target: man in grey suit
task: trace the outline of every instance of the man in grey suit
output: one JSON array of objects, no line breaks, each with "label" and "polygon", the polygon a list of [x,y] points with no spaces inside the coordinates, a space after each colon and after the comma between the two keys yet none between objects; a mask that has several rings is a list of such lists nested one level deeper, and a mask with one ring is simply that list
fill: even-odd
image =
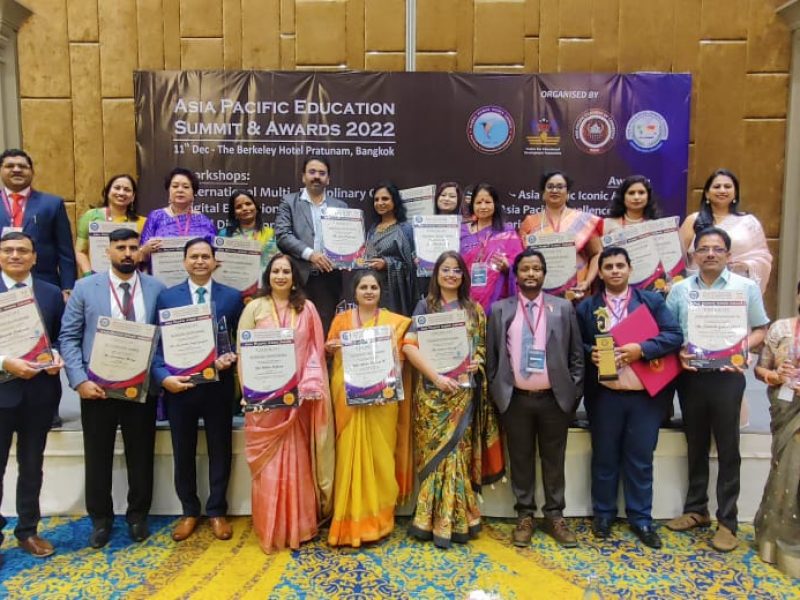
[{"label": "man in grey suit", "polygon": [[578,541],[562,516],[565,505],[565,484],[564,465],[568,428],[583,391],[584,365],[582,341],[574,308],[569,301],[541,292],[547,270],[544,255],[529,247],[515,258],[514,267],[519,294],[494,303],[487,329],[487,374],[491,395],[500,412],[507,438],[512,483],[518,520],[512,535],[514,546],[528,547],[534,530],[536,442],[541,457],[545,495],[543,530],[564,547],[575,547]]},{"label": "man in grey suit", "polygon": [[303,164],[302,181],[304,188],[299,192],[286,195],[279,206],[274,227],[278,246],[283,252],[297,259],[300,274],[307,294],[317,307],[326,336],[335,313],[336,306],[342,295],[342,275],[322,252],[321,219],[322,207],[347,208],[347,203],[325,192],[330,180],[330,166],[326,157],[307,157]]},{"label": "man in grey suit", "polygon": [[88,378],[87,369],[93,347],[99,317],[109,317],[150,324],[156,324],[156,299],[165,286],[155,278],[136,272],[136,256],[139,250],[138,233],[128,229],[117,229],[110,234],[108,251],[111,269],[79,280],[66,306],[59,339],[69,384],[80,395],[85,462],[86,508],[94,526],[89,541],[91,547],[100,548],[106,545],[110,538],[114,516],[112,496],[112,470],[117,426],[122,429],[129,489],[126,517],[130,538],[139,543],[149,536],[147,521],[152,499],[156,398],[149,395],[145,404],[106,397],[104,389]]}]

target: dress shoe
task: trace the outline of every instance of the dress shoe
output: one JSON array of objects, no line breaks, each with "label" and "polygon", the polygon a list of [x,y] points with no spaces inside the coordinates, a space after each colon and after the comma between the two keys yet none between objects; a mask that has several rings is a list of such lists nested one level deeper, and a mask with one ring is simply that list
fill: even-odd
[{"label": "dress shoe", "polygon": [[37,535],[33,535],[23,540],[18,540],[18,545],[24,550],[33,556],[39,558],[43,558],[52,555],[55,551],[51,543]]},{"label": "dress shoe", "polygon": [[51,424],[51,429],[55,429],[60,428],[63,426],[63,421],[57,413],[53,418]]},{"label": "dress shoe", "polygon": [[210,517],[209,522],[214,536],[219,540],[229,540],[232,536],[232,527],[224,516],[218,516],[216,517]]},{"label": "dress shoe", "polygon": [[512,534],[512,545],[519,547],[529,547],[535,527],[534,521],[532,515],[522,515],[518,517],[516,526]]},{"label": "dress shoe", "polygon": [[594,517],[592,524],[592,531],[595,538],[602,539],[607,539],[611,537],[611,530],[612,520],[610,519],[599,517]]},{"label": "dress shoe", "polygon": [[729,552],[735,549],[738,545],[739,541],[733,532],[726,527],[720,524],[715,534],[712,539],[711,544],[713,548],[721,552]]},{"label": "dress shoe", "polygon": [[704,515],[697,513],[690,512],[681,515],[669,521],[665,524],[667,528],[673,531],[686,531],[696,527],[708,527],[711,523],[710,517],[708,515]]},{"label": "dress shoe", "polygon": [[105,546],[109,542],[111,535],[111,528],[107,526],[98,526],[93,529],[89,539],[89,544],[92,548],[99,549]]},{"label": "dress shoe", "polygon": [[198,521],[197,517],[188,516],[180,519],[174,529],[172,535],[172,539],[179,542],[184,540],[191,536],[197,525]]},{"label": "dress shoe", "polygon": [[639,539],[644,545],[654,549],[660,549],[662,546],[662,541],[652,525],[644,525],[642,526],[630,525],[631,530]]},{"label": "dress shoe", "polygon": [[577,547],[577,539],[574,533],[571,531],[563,517],[545,518],[541,527],[543,531],[549,535],[561,546],[567,548]]},{"label": "dress shoe", "polygon": [[146,520],[130,523],[129,522],[128,529],[129,535],[132,540],[136,542],[141,542],[148,538],[150,534]]}]

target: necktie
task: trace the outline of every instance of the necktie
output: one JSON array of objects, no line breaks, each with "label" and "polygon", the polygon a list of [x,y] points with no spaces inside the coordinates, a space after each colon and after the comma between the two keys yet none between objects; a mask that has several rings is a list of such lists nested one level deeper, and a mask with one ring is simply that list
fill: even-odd
[{"label": "necktie", "polygon": [[[521,341],[520,364],[520,373],[525,374],[528,372],[527,356],[528,348],[534,348],[534,336],[527,322],[523,322]],[[528,319],[533,327],[536,327],[535,315],[536,311],[536,305],[532,300],[526,304],[527,315]]]},{"label": "necktie", "polygon": [[199,287],[196,291],[198,298],[198,304],[205,304],[206,302],[205,298],[207,291],[208,290],[204,287]]},{"label": "necktie", "polygon": [[22,224],[24,212],[24,206],[25,196],[21,194],[16,193],[12,193],[11,195],[13,202],[13,227],[22,227]]},{"label": "necktie", "polygon": [[131,286],[127,281],[120,284],[120,288],[123,290],[122,309],[124,317],[129,321],[136,321],[135,310],[133,304],[133,298],[130,290]]},{"label": "necktie", "polygon": [[624,298],[618,297],[616,298],[612,298],[612,302],[614,303],[614,321],[613,325],[615,325],[622,320],[624,315],[622,314]]},{"label": "necktie", "polygon": [[23,282],[18,282],[12,287],[17,288],[22,288],[27,287],[25,283]]}]

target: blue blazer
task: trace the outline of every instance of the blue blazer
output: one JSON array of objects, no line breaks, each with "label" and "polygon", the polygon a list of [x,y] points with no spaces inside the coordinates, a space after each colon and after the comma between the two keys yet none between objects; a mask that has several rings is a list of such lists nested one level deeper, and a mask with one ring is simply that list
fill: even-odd
[{"label": "blue blazer", "polygon": [[[27,388],[35,391],[27,397],[34,400],[49,398],[54,395],[60,399],[61,393],[60,375],[49,375],[43,371],[28,381],[16,378],[0,384],[0,408],[13,408],[23,401],[23,389]],[[64,304],[61,292],[58,287],[40,279],[33,278],[33,293],[42,316],[51,343],[55,348],[58,342],[61,320],[64,310]],[[0,293],[8,291],[2,278],[0,276]]]},{"label": "blue blazer", "polygon": [[[629,314],[642,304],[646,305],[657,324],[660,334],[641,343],[643,357],[647,360],[658,358],[677,351],[683,343],[683,337],[681,328],[676,318],[668,308],[662,296],[658,293],[631,288],[632,294],[628,309]],[[591,351],[595,343],[595,336],[600,333],[597,327],[596,317],[594,311],[605,304],[602,294],[598,293],[584,300],[578,305],[577,312],[578,321],[584,347],[586,370],[585,388],[586,396],[590,397],[595,391],[598,385],[598,376],[597,369],[591,360]],[[672,387],[666,386],[665,391],[672,391]]]},{"label": "blue blazer", "polygon": [[[87,369],[93,346],[98,318],[102,316],[111,316],[111,304],[109,287],[110,279],[107,271],[79,279],[67,303],[62,322],[59,340],[61,353],[66,365],[66,373],[71,387],[75,388],[88,379]],[[156,301],[159,294],[165,287],[158,279],[139,273],[147,315],[146,323],[156,324]]]},{"label": "blue blazer", "polygon": [[[37,277],[58,286],[62,289],[72,289],[75,284],[77,270],[72,235],[63,199],[57,196],[38,191],[33,189],[26,203],[22,231],[31,236],[36,244],[37,260],[32,273]],[[8,213],[4,202],[0,202],[0,229],[12,225],[11,217]]]},{"label": "blue blazer", "polygon": [[[211,291],[211,299],[215,312],[215,318],[218,320],[224,317],[233,342],[244,305],[240,292],[235,289],[212,280]],[[185,281],[177,285],[162,291],[159,295],[157,301],[157,310],[191,305],[193,301],[188,281]],[[159,342],[153,361],[151,376],[155,385],[161,386],[164,379],[170,375],[164,364],[162,344]],[[233,368],[221,374],[226,379],[232,375]]]}]

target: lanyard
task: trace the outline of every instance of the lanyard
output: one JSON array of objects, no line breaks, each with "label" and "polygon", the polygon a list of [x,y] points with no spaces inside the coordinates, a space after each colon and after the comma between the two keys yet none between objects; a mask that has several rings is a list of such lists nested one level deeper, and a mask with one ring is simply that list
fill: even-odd
[{"label": "lanyard", "polygon": [[282,316],[279,317],[277,309],[277,305],[273,298],[270,299],[274,323],[282,329],[286,328],[288,314],[291,312],[291,328],[295,329],[295,311],[288,303],[287,306],[284,310]]},{"label": "lanyard", "polygon": [[623,318],[626,312],[632,296],[630,287],[627,292],[625,301],[620,311],[616,312],[609,301],[607,294],[603,293],[604,302],[606,306],[615,318],[616,324],[623,320]]},{"label": "lanyard", "polygon": [[[185,221],[183,227],[182,236],[188,236],[191,224],[191,208],[188,213],[184,213]],[[169,209],[172,214],[173,219],[175,220],[178,226],[179,230],[181,225],[180,215],[174,213],[174,210],[170,207]]]},{"label": "lanyard", "polygon": [[[359,329],[365,326],[362,324],[358,307],[353,309],[355,314],[355,318],[357,326]],[[381,309],[377,308],[374,314],[374,322],[376,327],[378,325],[378,321],[380,317]]]},{"label": "lanyard", "polygon": [[560,233],[560,229],[563,218],[566,212],[567,207],[563,207],[561,210],[558,222],[558,226],[555,225],[548,214],[546,208],[544,209],[543,213],[544,219],[540,221],[540,231],[543,231],[545,227],[545,220],[549,225],[554,233]]},{"label": "lanyard", "polygon": [[112,292],[112,294],[119,309],[121,314],[127,319],[134,306],[135,293],[138,285],[138,277],[134,277],[135,281],[130,293],[130,302],[128,306],[124,308],[120,300],[116,291],[116,286],[109,279],[109,286]]},{"label": "lanyard", "polygon": [[537,312],[535,325],[531,323],[528,311],[523,301],[523,297],[521,294],[519,297],[519,304],[522,309],[523,315],[526,323],[534,340],[536,337],[536,332],[538,329],[542,316],[544,312],[544,304],[543,300],[541,306]]}]

